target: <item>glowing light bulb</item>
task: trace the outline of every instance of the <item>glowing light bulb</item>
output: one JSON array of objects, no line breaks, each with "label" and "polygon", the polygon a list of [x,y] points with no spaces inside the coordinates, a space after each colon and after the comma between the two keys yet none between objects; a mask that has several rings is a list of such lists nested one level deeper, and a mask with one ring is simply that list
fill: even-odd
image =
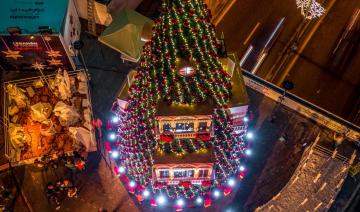
[{"label": "glowing light bulb", "polygon": [[125,173],[126,170],[125,167],[121,166],[118,168],[118,170],[121,174]]},{"label": "glowing light bulb", "polygon": [[134,181],[130,181],[129,184],[130,187],[135,187],[136,183]]},{"label": "glowing light bulb", "polygon": [[160,204],[158,205],[162,205],[165,204],[166,200],[164,196],[160,196],[157,198],[157,202]]},{"label": "glowing light bulb", "polygon": [[147,190],[144,190],[143,195],[144,197],[148,197],[150,194],[151,193]]},{"label": "glowing light bulb", "polygon": [[249,118],[245,116],[243,119],[244,122],[248,122],[249,120]]},{"label": "glowing light bulb", "polygon": [[115,116],[112,118],[112,122],[114,123],[118,123],[119,121],[119,117]]},{"label": "glowing light bulb", "polygon": [[229,179],[228,181],[228,185],[231,187],[235,186],[236,183],[234,179]]},{"label": "glowing light bulb", "polygon": [[253,153],[252,152],[250,149],[246,149],[245,152],[246,155],[249,156]]},{"label": "glowing light bulb", "polygon": [[203,201],[204,200],[200,197],[197,197],[196,199],[196,203],[201,204]]},{"label": "glowing light bulb", "polygon": [[110,141],[111,140],[115,140],[116,138],[116,134],[114,133],[110,133],[109,136]]},{"label": "glowing light bulb", "polygon": [[176,202],[177,205],[179,206],[183,206],[185,203],[183,199],[178,199]]},{"label": "glowing light bulb", "polygon": [[112,150],[111,156],[114,160],[115,159],[119,157],[119,152],[115,150],[113,152]]},{"label": "glowing light bulb", "polygon": [[251,132],[248,132],[246,135],[247,140],[248,139],[252,139],[254,136],[255,135]]},{"label": "glowing light bulb", "polygon": [[244,171],[245,169],[245,167],[244,166],[240,166],[239,169],[240,171]]},{"label": "glowing light bulb", "polygon": [[215,190],[213,194],[217,199],[220,195],[220,191],[216,190]]}]

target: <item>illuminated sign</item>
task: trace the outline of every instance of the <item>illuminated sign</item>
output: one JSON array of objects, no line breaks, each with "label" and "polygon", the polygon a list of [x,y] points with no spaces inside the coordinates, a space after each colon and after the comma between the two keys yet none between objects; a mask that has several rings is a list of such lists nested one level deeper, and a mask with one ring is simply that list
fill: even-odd
[{"label": "illuminated sign", "polygon": [[15,36],[7,35],[0,35],[0,63],[2,67],[6,70],[18,70],[27,71],[25,70],[34,71],[40,69],[43,71],[54,71],[60,68],[68,70],[73,70],[72,62],[64,48],[60,35],[43,36],[45,35],[32,35],[34,36],[24,35]]}]

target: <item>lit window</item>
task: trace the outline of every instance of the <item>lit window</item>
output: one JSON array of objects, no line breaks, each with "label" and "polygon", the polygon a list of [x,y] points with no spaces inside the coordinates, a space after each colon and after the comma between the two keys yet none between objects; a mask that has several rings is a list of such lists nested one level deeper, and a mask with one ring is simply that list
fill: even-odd
[{"label": "lit window", "polygon": [[195,71],[193,67],[191,66],[184,66],[179,70],[179,74],[183,76],[188,76],[192,75]]},{"label": "lit window", "polygon": [[166,132],[172,132],[171,124],[169,123],[165,124],[163,124],[163,131]]},{"label": "lit window", "polygon": [[169,171],[167,170],[162,171],[158,172],[160,173],[160,178],[169,178]]},{"label": "lit window", "polygon": [[201,132],[203,132],[207,130],[207,123],[205,122],[200,122],[198,127],[198,131]]},{"label": "lit window", "polygon": [[176,170],[178,171],[174,171],[174,177],[177,178],[192,177],[194,177],[194,170]]},{"label": "lit window", "polygon": [[194,123],[176,123],[176,132],[193,132],[194,130]]},{"label": "lit window", "polygon": [[206,169],[201,169],[200,171],[199,169],[198,177],[204,177],[204,178],[208,176],[208,172],[210,172]]}]

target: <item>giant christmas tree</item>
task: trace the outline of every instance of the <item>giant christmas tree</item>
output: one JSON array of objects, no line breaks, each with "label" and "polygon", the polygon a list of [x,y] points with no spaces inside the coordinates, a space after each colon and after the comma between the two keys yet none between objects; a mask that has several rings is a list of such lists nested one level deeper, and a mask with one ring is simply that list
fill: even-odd
[{"label": "giant christmas tree", "polygon": [[[228,101],[232,98],[230,76],[222,68],[218,55],[219,43],[215,36],[214,26],[210,22],[211,16],[202,0],[165,0],[162,5],[160,17],[155,22],[152,39],[145,44],[142,57],[139,62],[137,69],[138,73],[129,89],[128,106],[119,128],[119,149],[121,157],[120,164],[126,168],[128,177],[141,186],[151,188],[153,192],[166,192],[171,197],[184,196],[188,198],[204,194],[214,187],[223,185],[229,176],[236,173],[243,151],[243,141],[238,137],[232,136],[231,122],[227,110]],[[179,186],[154,186],[152,182],[152,168],[156,141],[154,129],[156,124],[155,115],[159,101],[164,101],[170,104],[181,104],[186,105],[207,104],[213,106],[213,129],[214,135],[209,142],[214,146],[214,162],[215,178],[210,185],[200,185],[187,188]]]}]

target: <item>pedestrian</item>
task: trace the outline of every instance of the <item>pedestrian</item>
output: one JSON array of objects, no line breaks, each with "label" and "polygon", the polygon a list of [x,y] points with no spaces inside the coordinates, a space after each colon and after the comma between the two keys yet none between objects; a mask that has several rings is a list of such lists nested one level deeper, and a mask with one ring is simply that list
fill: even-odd
[{"label": "pedestrian", "polygon": [[333,139],[333,146],[335,149],[340,145],[342,144],[346,137],[346,136],[345,132],[341,133],[334,132]]},{"label": "pedestrian", "polygon": [[60,179],[56,181],[55,187],[58,192],[60,192],[64,190],[63,181],[64,180]]},{"label": "pedestrian", "polygon": [[78,191],[76,187],[74,186],[73,186],[68,189],[68,193],[67,193],[69,198],[77,198],[78,196],[77,195],[77,191]]},{"label": "pedestrian", "polygon": [[75,167],[78,169],[76,170],[83,171],[85,168],[85,163],[82,159],[78,159],[76,160],[75,161]]},{"label": "pedestrian", "polygon": [[283,142],[284,144],[287,140],[288,136],[286,132],[283,132],[279,139],[279,141]]},{"label": "pedestrian", "polygon": [[6,200],[10,200],[14,199],[14,196],[11,191],[6,188],[3,186],[1,186],[1,197]]},{"label": "pedestrian", "polygon": [[72,182],[68,179],[64,179],[64,180],[61,186],[62,186],[63,190],[66,190],[73,186]]},{"label": "pedestrian", "polygon": [[250,122],[253,121],[254,117],[254,114],[252,110],[249,110],[249,120]]},{"label": "pedestrian", "polygon": [[75,165],[73,164],[70,158],[69,158],[66,160],[65,167],[73,171],[76,169]]},{"label": "pedestrian", "polygon": [[34,164],[35,166],[39,168],[43,168],[44,166],[44,165],[39,159],[35,159]]},{"label": "pedestrian", "polygon": [[100,137],[101,139],[102,135],[101,128],[103,123],[102,122],[99,118],[97,118],[93,120],[92,119],[91,123],[93,127],[93,128],[97,129]]},{"label": "pedestrian", "polygon": [[60,210],[61,203],[60,202],[58,198],[55,190],[55,186],[50,182],[47,184],[46,191],[47,197],[49,202],[52,202],[52,200],[55,204],[56,208],[54,209],[59,210]]}]

